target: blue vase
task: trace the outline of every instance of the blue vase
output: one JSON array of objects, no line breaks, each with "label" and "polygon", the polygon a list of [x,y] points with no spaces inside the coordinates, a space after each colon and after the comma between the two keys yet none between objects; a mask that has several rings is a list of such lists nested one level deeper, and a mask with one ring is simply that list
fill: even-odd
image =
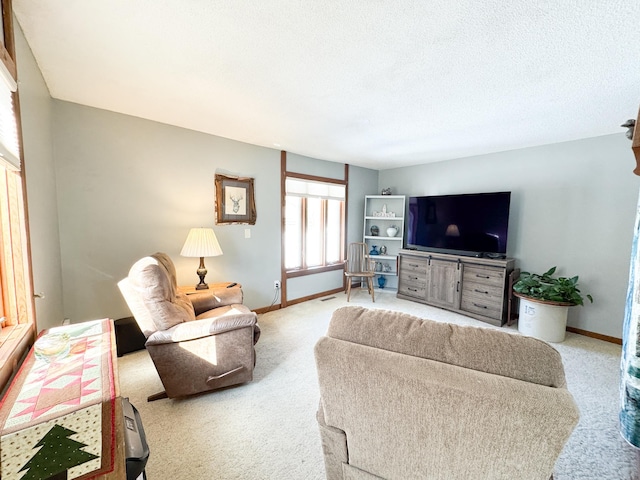
[{"label": "blue vase", "polygon": [[369,251],[369,255],[379,255],[379,253],[377,249],[377,246],[372,246],[372,248],[370,252]]},{"label": "blue vase", "polygon": [[381,274],[378,278],[378,285],[381,289],[385,287],[386,283],[386,277],[382,275]]}]

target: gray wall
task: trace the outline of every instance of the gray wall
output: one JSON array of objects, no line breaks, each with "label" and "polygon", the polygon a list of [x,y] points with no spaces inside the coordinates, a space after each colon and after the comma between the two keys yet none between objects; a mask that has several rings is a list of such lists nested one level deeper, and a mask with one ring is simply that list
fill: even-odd
[{"label": "gray wall", "polygon": [[[233,281],[242,283],[247,306],[254,308],[270,305],[274,280],[280,277],[279,151],[254,146],[119,114],[59,101],[54,101],[55,157],[63,271],[65,313],[75,321],[104,316],[128,316],[128,310],[115,284],[126,275],[132,263],[142,256],[158,251],[166,252],[175,261],[179,285],[197,284],[198,259],[180,257],[180,251],[191,227],[213,227],[223,251],[223,256],[204,259],[208,269],[207,282]],[[254,177],[257,220],[255,225],[215,225],[214,213],[215,199],[214,177],[216,173]],[[245,239],[245,229],[249,229],[251,237]]]},{"label": "gray wall", "polygon": [[[116,286],[134,261],[144,255],[158,251],[167,252],[175,261],[179,285],[197,284],[197,258],[180,258],[179,254],[190,227],[198,226],[213,227],[224,252],[223,256],[205,259],[208,270],[207,282],[236,281],[243,285],[246,304],[251,308],[269,307],[274,297],[273,281],[280,278],[280,152],[158,123],[65,102],[54,101],[55,159],[64,287],[64,313],[74,321],[107,316],[117,318],[129,314]],[[257,220],[255,226],[239,225],[216,226],[214,220],[214,173],[254,177]],[[297,170],[316,175],[329,170],[343,171],[343,165],[312,159],[298,158],[303,166]],[[321,291],[326,287],[314,281],[312,294]],[[245,229],[251,229],[251,238],[245,238]],[[314,168],[305,168],[305,161]]]},{"label": "gray wall", "polygon": [[23,168],[27,184],[27,195],[30,220],[30,235],[34,292],[45,294],[44,298],[37,298],[35,302],[37,323],[39,330],[61,324],[64,317],[63,313],[61,259],[58,229],[58,215],[56,201],[56,191],[52,147],[52,120],[51,101],[48,90],[18,23],[14,21],[16,48],[20,95],[25,164]]},{"label": "gray wall", "polygon": [[569,276],[580,275],[581,290],[594,296],[594,304],[570,309],[568,324],[577,328],[621,338],[633,228],[640,180],[632,172],[635,165],[630,141],[622,133],[582,140],[418,166],[380,171],[379,187],[391,186],[395,192],[411,195],[427,195],[500,191],[512,191],[508,252],[523,270],[541,272],[552,266],[558,266],[558,273]]},{"label": "gray wall", "polygon": [[349,199],[349,204],[347,214],[347,242],[362,242],[364,215],[364,199],[365,195],[372,195],[379,194],[378,183],[378,172],[373,170],[365,169],[360,167],[350,166],[350,180],[348,193]]}]

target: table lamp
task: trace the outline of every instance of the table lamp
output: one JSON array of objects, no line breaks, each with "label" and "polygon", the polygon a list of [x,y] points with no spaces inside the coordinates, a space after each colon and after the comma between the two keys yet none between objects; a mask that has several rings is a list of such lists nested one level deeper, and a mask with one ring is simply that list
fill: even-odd
[{"label": "table lamp", "polygon": [[195,290],[208,289],[208,284],[203,281],[207,273],[204,262],[204,257],[218,256],[223,254],[222,250],[219,244],[213,229],[209,228],[192,228],[189,232],[188,236],[181,251],[180,255],[187,257],[200,257],[200,263],[197,271],[200,281]]}]

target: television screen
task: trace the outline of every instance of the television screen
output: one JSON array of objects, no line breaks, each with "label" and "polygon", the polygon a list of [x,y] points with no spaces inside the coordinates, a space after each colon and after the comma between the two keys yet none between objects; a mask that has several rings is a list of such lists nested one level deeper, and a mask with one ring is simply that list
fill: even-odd
[{"label": "television screen", "polygon": [[407,248],[420,250],[478,256],[501,257],[506,255],[510,199],[511,192],[488,193],[430,196],[410,197],[406,241]]}]

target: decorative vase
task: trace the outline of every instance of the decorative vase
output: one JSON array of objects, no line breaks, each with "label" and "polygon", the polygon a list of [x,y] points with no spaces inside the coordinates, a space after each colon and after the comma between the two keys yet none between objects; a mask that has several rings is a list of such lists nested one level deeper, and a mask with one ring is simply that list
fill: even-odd
[{"label": "decorative vase", "polygon": [[372,225],[370,228],[371,235],[374,236],[378,236],[379,234],[379,227],[375,225]]},{"label": "decorative vase", "polygon": [[53,363],[55,360],[63,358],[67,356],[70,350],[70,336],[66,333],[50,333],[42,336],[35,342],[34,349],[36,358],[44,360],[47,363]]},{"label": "decorative vase", "polygon": [[383,267],[381,262],[375,262],[375,271],[380,272],[382,271]]},{"label": "decorative vase", "polygon": [[370,249],[369,255],[379,255],[379,253],[377,249],[377,246],[373,245],[371,251]]},{"label": "decorative vase", "polygon": [[398,232],[398,229],[394,226],[390,226],[392,227],[387,228],[386,232],[388,237],[395,237]]},{"label": "decorative vase", "polygon": [[378,285],[381,289],[385,287],[386,281],[386,277],[382,275],[381,274],[378,278]]}]

